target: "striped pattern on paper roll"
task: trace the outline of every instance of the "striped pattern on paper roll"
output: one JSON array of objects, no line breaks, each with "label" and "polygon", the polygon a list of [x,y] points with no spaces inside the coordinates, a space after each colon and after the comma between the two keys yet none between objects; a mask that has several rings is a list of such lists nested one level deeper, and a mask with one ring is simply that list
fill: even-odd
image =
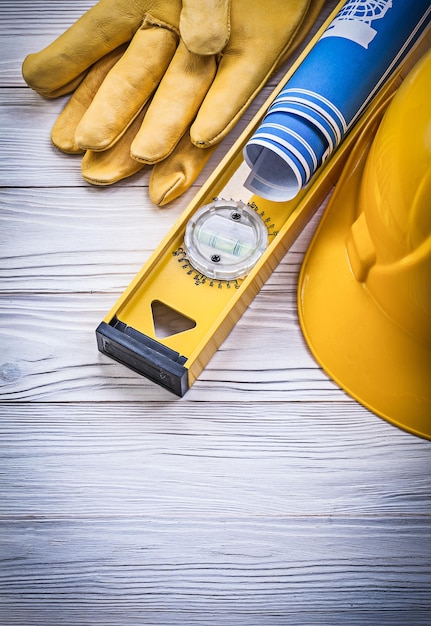
[{"label": "striped pattern on paper roll", "polygon": [[430,27],[431,0],[348,0],[271,105],[260,125],[244,148],[244,158],[251,170],[245,185],[253,193],[274,201],[290,200],[305,186],[318,168],[338,146],[350,128],[385,81],[396,68],[423,32]]}]

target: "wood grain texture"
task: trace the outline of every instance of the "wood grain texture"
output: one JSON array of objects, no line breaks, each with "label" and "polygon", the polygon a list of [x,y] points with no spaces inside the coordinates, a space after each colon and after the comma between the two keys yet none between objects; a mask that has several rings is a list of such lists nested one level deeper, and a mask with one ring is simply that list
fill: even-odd
[{"label": "wood grain texture", "polygon": [[431,580],[429,574],[430,535],[429,476],[431,462],[428,443],[383,424],[372,415],[366,422],[356,405],[348,408],[334,403],[319,417],[312,403],[267,403],[257,416],[254,403],[214,404],[210,415],[205,402],[176,404],[162,403],[51,405],[35,404],[0,405],[0,434],[3,452],[3,493],[10,495],[0,508],[0,531],[3,541],[0,575],[0,614],[8,624],[231,624],[346,624],[428,624]]},{"label": "wood grain texture", "polygon": [[[132,402],[128,403],[30,404],[0,404],[0,432],[3,454],[4,484],[9,486],[7,502],[0,503],[0,513],[6,517],[65,517],[151,515],[172,517],[192,515],[261,516],[289,517],[308,516],[334,519],[338,516],[412,517],[412,508],[418,517],[431,515],[431,507],[427,495],[431,465],[428,442],[405,434],[370,414],[365,417],[357,404],[320,403],[322,413],[317,415],[314,402],[265,402],[256,407],[254,402],[232,403],[208,403]],[[13,484],[24,486],[27,493],[13,492]]]},{"label": "wood grain texture", "polygon": [[97,352],[94,330],[279,79],[278,73],[216,152],[193,187],[182,198],[161,210],[148,200],[148,170],[113,187],[100,189],[84,183],[80,173],[80,158],[60,154],[50,143],[50,129],[67,98],[47,102],[26,87],[20,72],[24,55],[39,50],[70,25],[94,1],[4,0],[0,4],[0,105],[0,581],[0,626],[195,626],[345,626],[428,626],[431,622],[431,444],[397,429],[353,401],[318,367],[308,350],[297,323],[296,290],[301,261],[325,206],[319,210],[186,396],[181,400]]},{"label": "wood grain texture", "polygon": [[[43,401],[151,399],[157,400],[170,397],[169,393],[96,352],[94,330],[151,253],[155,242],[161,239],[182,210],[180,204],[163,211],[155,207],[142,208],[144,193],[139,187],[104,190],[79,187],[63,189],[7,189],[3,191],[3,243],[4,258],[1,271],[4,299],[1,330],[3,350],[0,366],[0,398]],[[282,262],[188,394],[188,399],[215,399],[237,401],[321,398],[345,399],[344,395],[323,373],[304,347],[304,341],[298,327],[296,307],[296,284],[303,252],[319,218],[318,213]]]},{"label": "wood grain texture", "polygon": [[[145,518],[30,521],[7,524],[9,559],[0,576],[2,591],[0,605],[6,624],[90,624],[94,625],[169,624],[246,624],[251,626],[265,624],[305,624],[332,625],[357,624],[428,625],[430,586],[426,560],[419,546],[430,547],[427,526],[419,521],[412,524],[391,519],[383,521],[356,519],[326,521],[296,518],[290,520],[261,518],[252,521],[248,518],[227,519],[223,517],[168,520],[150,516]],[[417,549],[406,548],[405,538],[415,539]],[[10,603],[18,594],[18,605]]]}]

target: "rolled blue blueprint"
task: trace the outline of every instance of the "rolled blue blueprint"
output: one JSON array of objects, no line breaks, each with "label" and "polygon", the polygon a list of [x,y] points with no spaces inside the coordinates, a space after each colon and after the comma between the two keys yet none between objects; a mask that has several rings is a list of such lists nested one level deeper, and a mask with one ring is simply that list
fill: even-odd
[{"label": "rolled blue blueprint", "polygon": [[260,125],[244,148],[244,158],[251,171],[244,185],[252,192],[273,201],[291,200],[309,181],[315,172],[336,148],[378,90],[399,64],[430,23],[431,0],[348,0],[343,6],[269,108]]}]

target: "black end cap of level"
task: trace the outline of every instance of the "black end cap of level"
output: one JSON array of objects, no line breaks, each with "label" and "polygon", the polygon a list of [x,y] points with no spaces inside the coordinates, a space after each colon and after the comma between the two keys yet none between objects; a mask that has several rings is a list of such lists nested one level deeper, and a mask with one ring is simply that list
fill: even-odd
[{"label": "black end cap of level", "polygon": [[171,349],[127,325],[114,317],[110,324],[102,322],[96,330],[97,343],[99,351],[179,396],[182,397],[188,389],[188,370],[183,366],[187,359]]}]

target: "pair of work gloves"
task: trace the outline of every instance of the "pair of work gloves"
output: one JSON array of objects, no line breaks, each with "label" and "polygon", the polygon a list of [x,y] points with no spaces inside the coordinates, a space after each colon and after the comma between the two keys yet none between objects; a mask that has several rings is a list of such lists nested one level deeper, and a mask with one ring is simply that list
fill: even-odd
[{"label": "pair of work gloves", "polygon": [[271,75],[302,40],[316,20],[326,0],[100,0],[74,24],[52,43],[40,52],[27,56],[23,64],[23,76],[28,85],[45,97],[54,98],[73,93],[54,125],[51,138],[55,146],[67,153],[84,153],[81,170],[84,179],[94,184],[108,185],[135,174],[147,164],[153,165],[149,185],[150,198],[155,204],[163,205],[180,196],[194,182],[217,145],[233,127]]}]

